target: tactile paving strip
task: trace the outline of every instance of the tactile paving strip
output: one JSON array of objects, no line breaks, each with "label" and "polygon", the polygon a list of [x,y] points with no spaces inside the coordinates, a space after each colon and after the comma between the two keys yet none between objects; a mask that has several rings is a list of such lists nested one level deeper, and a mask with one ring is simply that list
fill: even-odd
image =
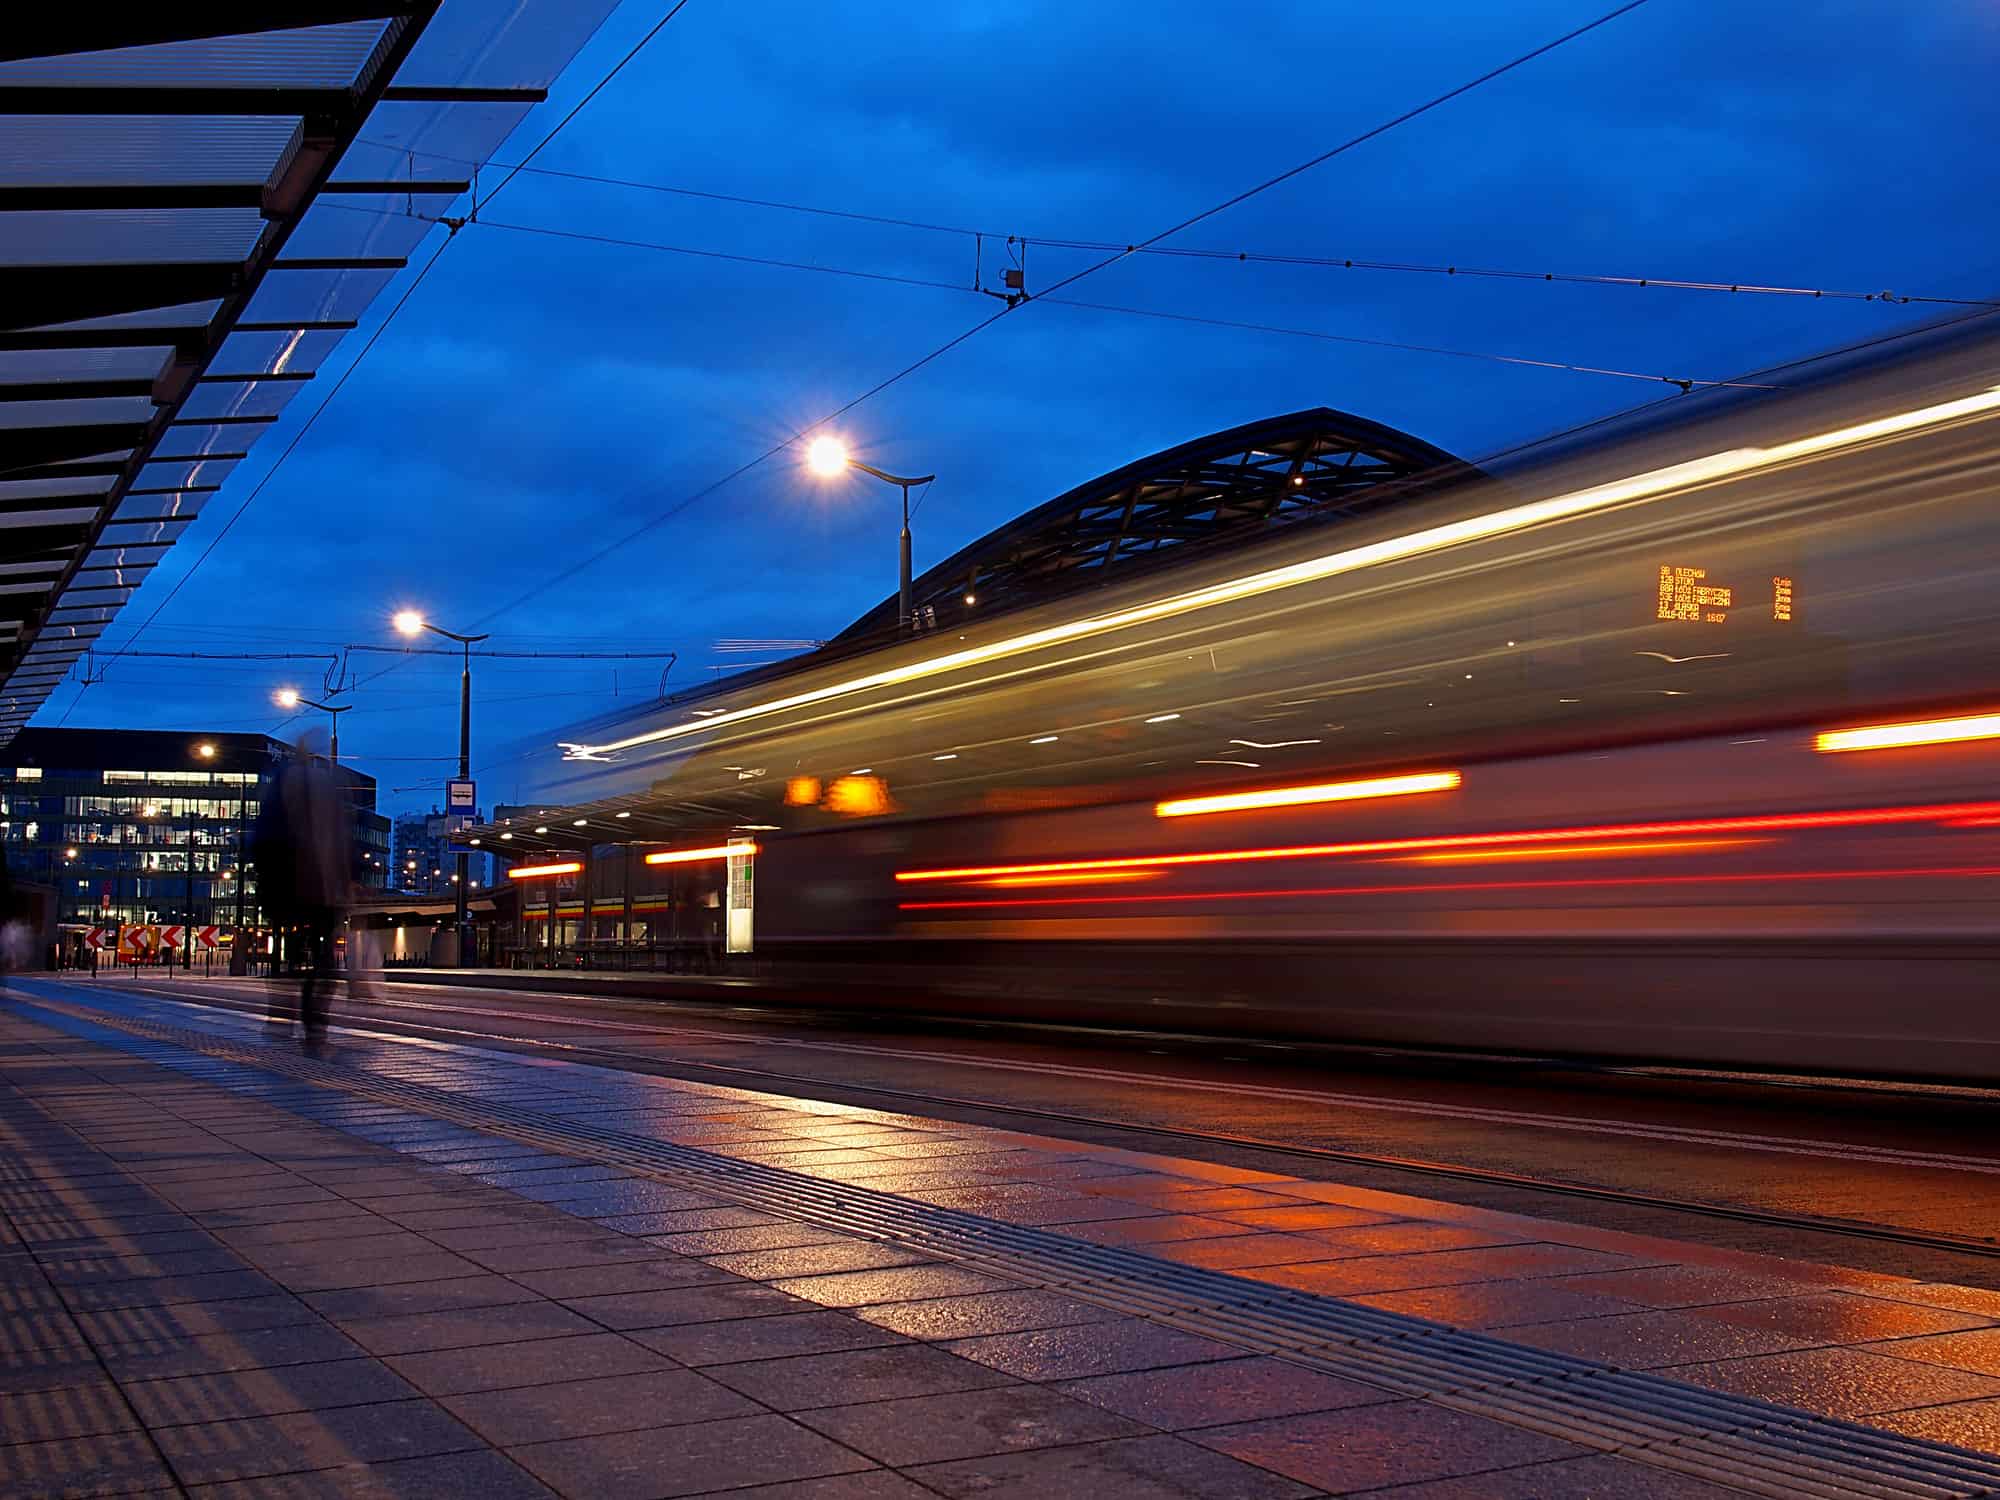
[{"label": "tactile paving strip", "polygon": [[1520,1345],[1398,1314],[1246,1280],[869,1189],[483,1100],[226,1035],[94,1012],[37,997],[31,1003],[61,1029],[242,1092],[267,1092],[261,1073],[331,1089],[581,1159],[622,1167],[779,1216],[923,1251],[1030,1286],[1055,1290],[1156,1322],[1648,1464],[1769,1496],[1917,1500],[2000,1495],[2000,1460],[1958,1448]]}]

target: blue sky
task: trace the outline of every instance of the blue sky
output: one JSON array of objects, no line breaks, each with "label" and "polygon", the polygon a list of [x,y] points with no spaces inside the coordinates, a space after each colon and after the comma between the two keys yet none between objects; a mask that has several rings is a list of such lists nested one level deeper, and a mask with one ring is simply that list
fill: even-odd
[{"label": "blue sky", "polygon": [[[677,686],[748,658],[715,651],[729,637],[827,637],[894,588],[896,492],[860,479],[828,486],[781,457],[720,488],[569,580],[536,588],[998,309],[982,296],[535,235],[494,222],[459,236],[264,493],[139,643],[153,650],[317,651],[391,642],[387,614],[407,603],[507,649],[678,651]],[[1139,240],[1592,18],[1601,8],[1546,0],[1408,8],[1181,0],[1138,6],[897,0],[863,7],[694,0],[535,162],[543,168],[1052,239]],[[1628,16],[1193,229],[1171,243],[1225,250],[1978,297],[1994,293],[2000,208],[1982,188],[2000,127],[2000,11],[1969,3],[1740,6],[1723,0],[1653,0]],[[840,420],[856,450],[886,469],[940,475],[915,523],[918,570],[1023,509],[1144,453],[1256,417],[1325,403],[1401,427],[1469,459],[1664,395],[1656,384],[1030,303]],[[1140,257],[1095,274],[1066,295],[1127,307],[1675,376],[1720,378],[1923,320],[1923,309],[1867,303]],[[523,173],[482,214],[493,221],[964,284],[975,269],[970,239]],[[388,808],[430,806],[456,744],[456,663],[374,656],[343,724],[343,755],[377,774]],[[277,730],[267,695],[284,676],[315,687],[312,665],[124,661],[75,706],[70,724]],[[475,766],[518,739],[658,692],[660,663],[508,661],[477,666]],[[123,641],[260,478],[402,290],[396,283],[106,637]],[[516,161],[659,17],[662,0],[618,10],[498,159]],[[1030,244],[1030,291],[1102,257]],[[77,693],[66,684],[38,722],[55,723]],[[986,244],[989,286],[1006,251]]]}]

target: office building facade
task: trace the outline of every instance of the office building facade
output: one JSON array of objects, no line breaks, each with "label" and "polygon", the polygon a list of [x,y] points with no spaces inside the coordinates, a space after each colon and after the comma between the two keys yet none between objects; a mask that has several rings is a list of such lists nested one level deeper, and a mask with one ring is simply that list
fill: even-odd
[{"label": "office building facade", "polygon": [[[116,923],[187,923],[226,927],[263,925],[249,845],[260,804],[290,747],[262,734],[31,728],[21,731],[0,756],[0,846],[15,877],[54,887],[57,923],[67,929]],[[389,855],[389,821],[375,811],[375,780],[346,766],[335,768],[353,819],[356,884],[381,889]]]}]

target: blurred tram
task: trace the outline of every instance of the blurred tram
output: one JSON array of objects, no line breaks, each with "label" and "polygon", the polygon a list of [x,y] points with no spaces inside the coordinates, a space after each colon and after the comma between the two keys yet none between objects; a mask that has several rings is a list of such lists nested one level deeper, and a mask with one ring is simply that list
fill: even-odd
[{"label": "blurred tram", "polygon": [[2000,1081],[2000,331],[1981,318],[1771,378],[1773,387],[1673,402],[1674,420],[1589,433],[1352,520],[1296,530],[1128,582],[789,667],[638,716],[583,726],[542,759],[538,793],[601,825],[637,807],[660,853],[755,838],[754,972],[783,993],[843,1004],[1187,1031]]}]

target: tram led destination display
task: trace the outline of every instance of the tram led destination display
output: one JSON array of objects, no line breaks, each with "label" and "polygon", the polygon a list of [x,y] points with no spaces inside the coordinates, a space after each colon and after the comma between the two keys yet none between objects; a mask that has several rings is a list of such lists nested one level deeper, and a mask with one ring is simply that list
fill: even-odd
[{"label": "tram led destination display", "polygon": [[1713,624],[1726,624],[1732,615],[1755,609],[1759,617],[1777,622],[1792,622],[1794,609],[1794,581],[1789,575],[1772,575],[1752,581],[1750,588],[1710,581],[1706,568],[1663,564],[1658,569],[1656,619],[1664,621]]}]

